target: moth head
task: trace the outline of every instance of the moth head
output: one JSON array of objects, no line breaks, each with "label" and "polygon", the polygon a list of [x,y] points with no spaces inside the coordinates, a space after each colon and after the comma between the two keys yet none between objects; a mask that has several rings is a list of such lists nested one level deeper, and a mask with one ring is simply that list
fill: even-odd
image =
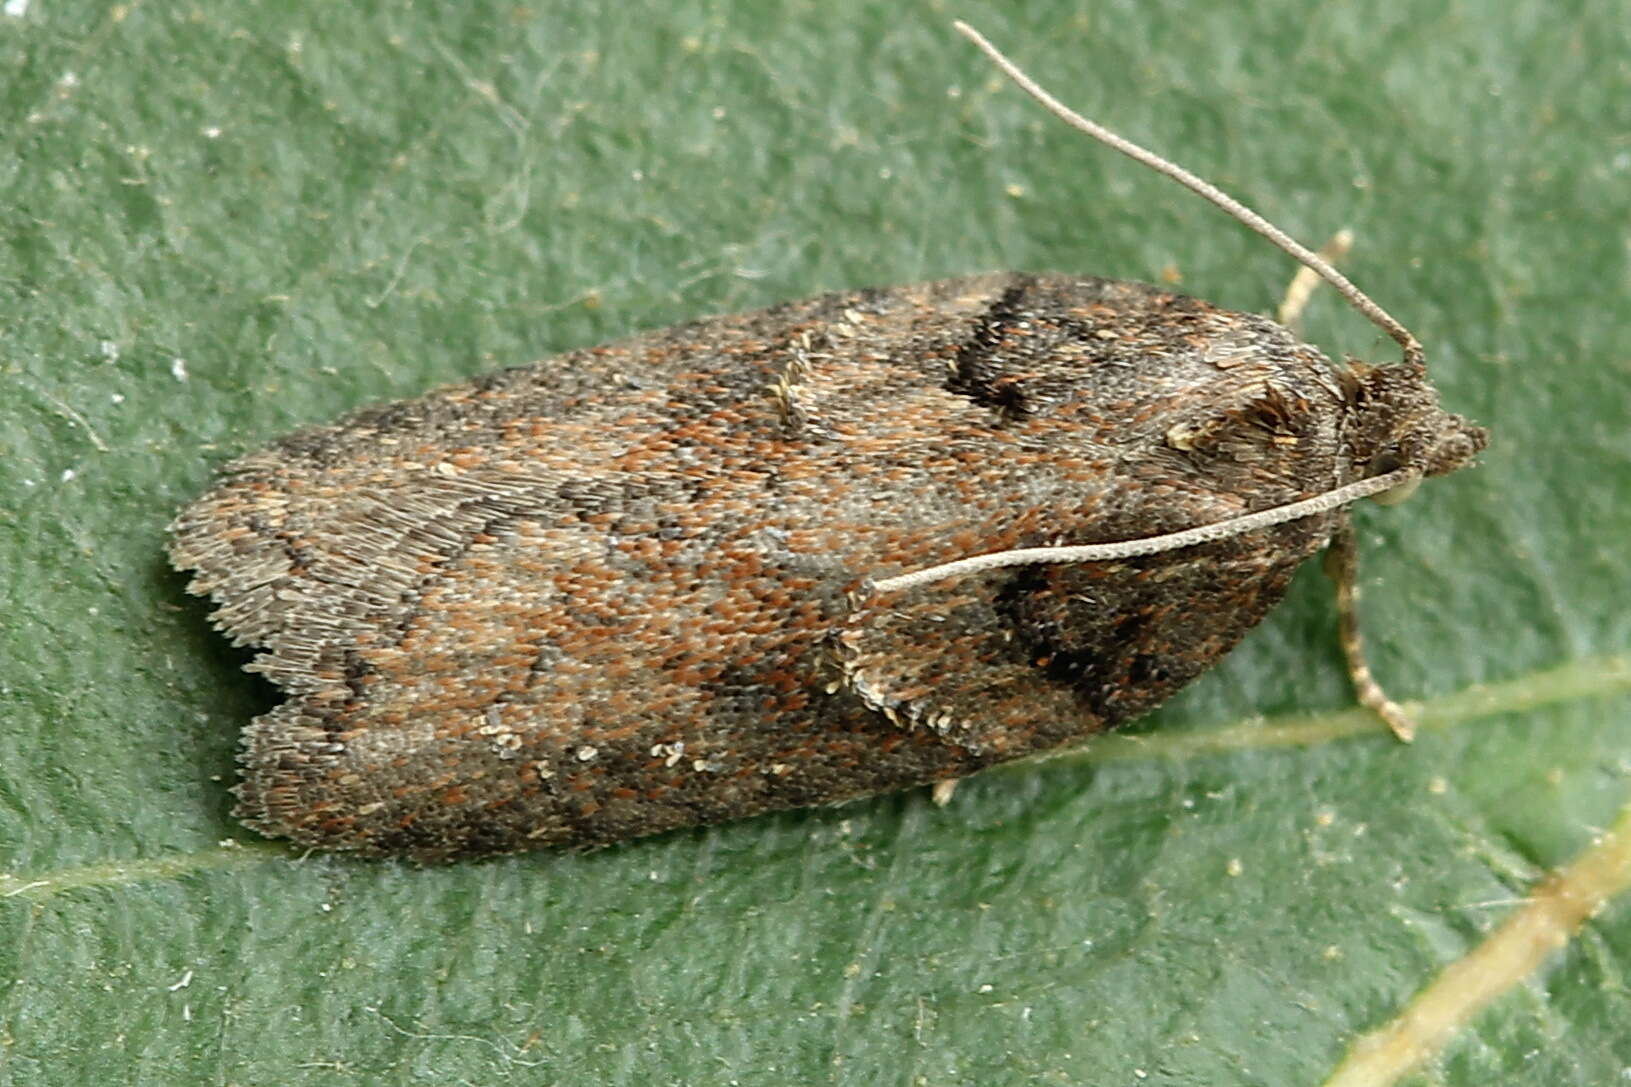
[{"label": "moth head", "polygon": [[1382,504],[1394,504],[1409,496],[1421,478],[1447,474],[1469,466],[1488,443],[1486,429],[1441,408],[1437,391],[1428,380],[1425,366],[1415,361],[1386,366],[1352,363],[1345,375],[1345,390],[1351,409],[1349,432],[1354,463],[1365,478],[1405,468],[1415,469],[1419,478],[1373,497]]}]

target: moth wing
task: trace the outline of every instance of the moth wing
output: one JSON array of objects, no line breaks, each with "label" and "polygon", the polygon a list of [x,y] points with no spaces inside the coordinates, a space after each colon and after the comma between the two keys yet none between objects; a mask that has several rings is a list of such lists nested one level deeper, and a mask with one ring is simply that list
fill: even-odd
[{"label": "moth wing", "polygon": [[954,582],[924,585],[870,599],[853,613],[838,639],[845,684],[868,705],[909,729],[926,728],[992,762],[1068,744],[1143,715],[1221,659],[1282,598],[1298,565],[1324,545],[1339,515],[1328,515],[1194,548],[1184,553],[1106,562],[1020,567],[965,576]]}]

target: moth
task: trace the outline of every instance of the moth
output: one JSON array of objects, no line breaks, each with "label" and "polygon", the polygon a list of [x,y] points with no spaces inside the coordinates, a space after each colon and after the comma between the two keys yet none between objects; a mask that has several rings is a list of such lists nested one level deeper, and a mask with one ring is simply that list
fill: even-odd
[{"label": "moth", "polygon": [[171,560],[214,605],[213,620],[287,698],[244,731],[237,813],[253,829],[312,847],[437,861],[545,847],[594,848],[662,831],[957,779],[996,763],[1073,744],[1142,715],[1219,660],[1279,600],[1297,566],[1323,548],[1337,583],[1342,640],[1361,699],[1407,738],[1411,723],[1367,671],[1354,613],[1353,501],[1403,496],[1422,479],[1467,467],[1486,443],[1486,431],[1441,408],[1417,340],[1324,260],[1198,178],[1065,109],[968,26],[957,25],[1010,76],[1064,121],[1186,184],[1268,237],[1332,285],[1402,346],[1401,363],[1337,367],[1279,323],[1139,283],[1060,275],[999,274],[832,294],[741,315],[705,319],[489,375],[293,434],[239,460],[172,524]]}]

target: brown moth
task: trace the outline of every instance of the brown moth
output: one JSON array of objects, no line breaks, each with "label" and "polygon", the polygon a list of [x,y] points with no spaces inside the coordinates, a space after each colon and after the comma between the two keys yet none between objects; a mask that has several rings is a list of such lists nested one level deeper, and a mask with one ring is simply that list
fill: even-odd
[{"label": "brown moth", "polygon": [[246,728],[237,814],[255,829],[314,847],[437,861],[545,847],[591,848],[675,828],[957,779],[994,763],[1065,746],[1142,715],[1213,664],[1277,602],[1303,559],[1330,547],[1350,665],[1363,699],[1406,736],[1410,723],[1368,676],[1353,618],[1353,547],[1346,506],[1470,464],[1486,432],[1439,407],[1416,340],[1321,259],[1198,179],[1068,112],[961,23],[958,28],[1066,121],[1196,189],[1315,269],[1403,346],[1402,364],[1339,368],[1277,323],[1141,284],[1061,275],[1001,274],[827,295],[737,316],[710,318],[504,371],[298,433],[229,464],[217,486],[176,518],[170,557],[216,605],[213,620],[288,698]]}]

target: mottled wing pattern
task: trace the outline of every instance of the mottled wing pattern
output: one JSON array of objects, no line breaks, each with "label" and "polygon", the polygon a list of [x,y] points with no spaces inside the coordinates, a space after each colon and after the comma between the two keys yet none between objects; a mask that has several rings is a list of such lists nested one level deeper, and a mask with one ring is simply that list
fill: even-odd
[{"label": "mottled wing pattern", "polygon": [[546,845],[590,846],[666,829],[941,779],[1094,732],[1148,708],[1227,649],[1278,597],[1296,564],[1330,533],[1329,518],[1209,546],[1199,564],[1159,556],[1119,564],[1008,571],[866,600],[864,582],[985,550],[1147,536],[1245,512],[1324,490],[1341,472],[1342,393],[1323,360],[1273,324],[1139,285],[1057,277],[989,276],[882,291],[852,292],[691,324],[513,370],[303,432],[230,465],[220,485],[177,518],[171,557],[216,604],[215,624],[259,653],[253,665],[290,696],[246,731],[240,812],[254,827],[310,844],[438,859]]}]

